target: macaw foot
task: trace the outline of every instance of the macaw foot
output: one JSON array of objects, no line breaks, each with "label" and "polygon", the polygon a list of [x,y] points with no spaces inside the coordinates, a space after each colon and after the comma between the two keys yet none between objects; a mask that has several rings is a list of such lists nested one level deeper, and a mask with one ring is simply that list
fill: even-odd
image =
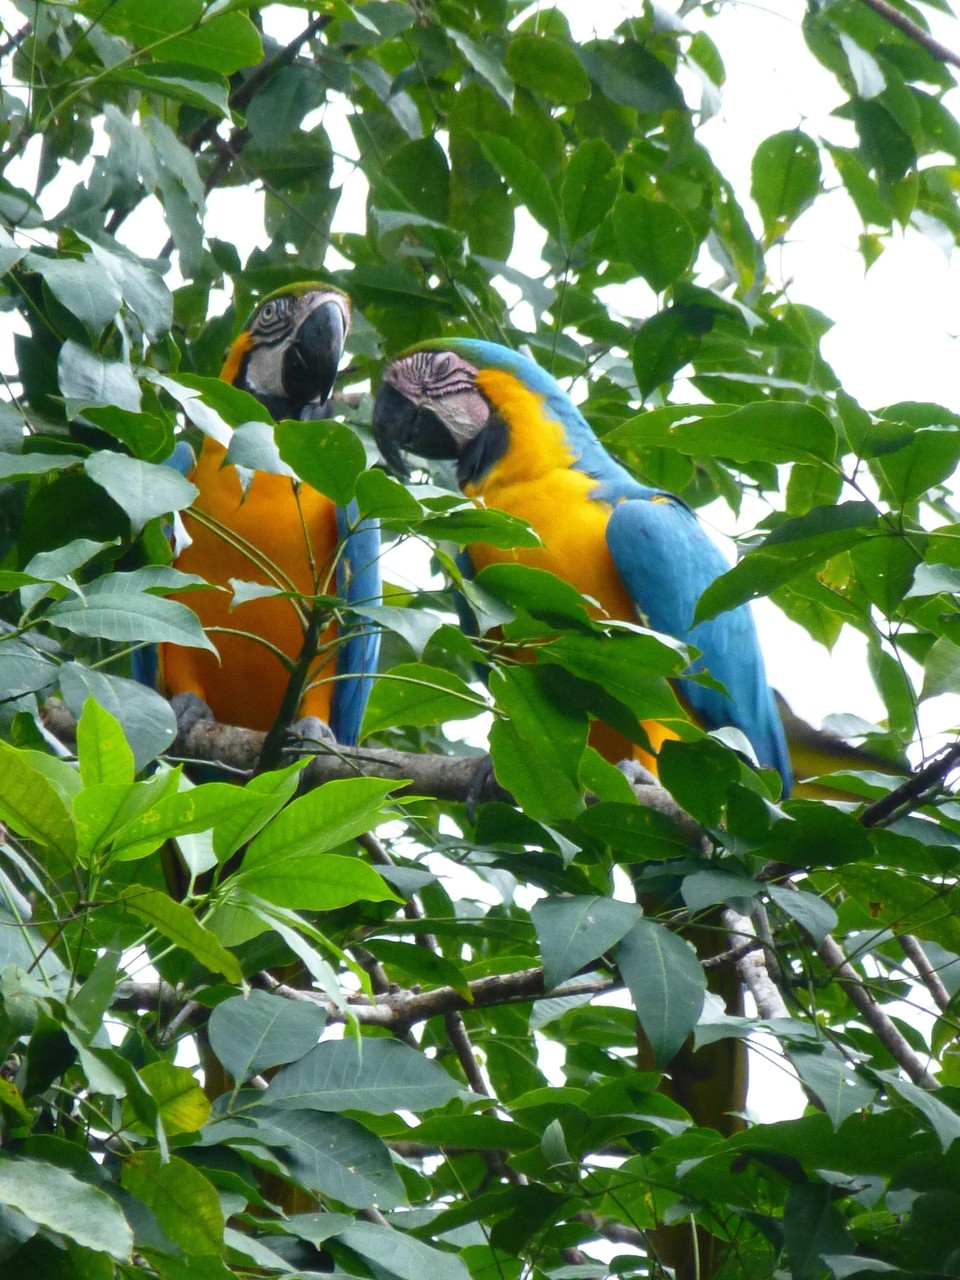
[{"label": "macaw foot", "polygon": [[495,776],[492,758],[489,753],[479,758],[478,765],[470,783],[465,799],[466,814],[470,821],[474,823],[478,805],[497,800],[510,804],[514,803],[514,797],[499,784]]},{"label": "macaw foot", "polygon": [[636,760],[624,759],[617,764],[617,768],[621,771],[633,786],[649,785],[658,786],[658,780],[655,775]]},{"label": "macaw foot", "polygon": [[293,757],[314,752],[321,747],[337,746],[337,739],[328,724],[317,716],[306,716],[294,722],[285,733],[284,754]]},{"label": "macaw foot", "polygon": [[215,721],[215,715],[207,703],[197,695],[191,692],[185,692],[174,695],[170,700],[170,705],[175,714],[177,723],[178,737],[183,738],[201,721]]}]

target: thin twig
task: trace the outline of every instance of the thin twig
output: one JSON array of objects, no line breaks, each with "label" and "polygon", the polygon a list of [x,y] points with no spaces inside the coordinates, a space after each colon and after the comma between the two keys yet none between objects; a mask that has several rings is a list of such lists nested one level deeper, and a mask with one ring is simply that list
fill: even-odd
[{"label": "thin twig", "polygon": [[817,953],[822,961],[833,974],[876,1034],[882,1044],[914,1083],[924,1088],[932,1090],[938,1087],[937,1082],[908,1044],[884,1010],[877,1002],[836,941],[828,935],[817,947]]},{"label": "thin twig", "polygon": [[937,40],[904,13],[885,0],[860,0],[863,4],[915,42],[939,61],[960,67],[960,56]]},{"label": "thin twig", "polygon": [[914,966],[920,979],[928,990],[939,1009],[943,1012],[949,1008],[951,1002],[949,994],[942,981],[930,962],[917,939],[911,934],[898,935],[898,941],[904,953]]}]

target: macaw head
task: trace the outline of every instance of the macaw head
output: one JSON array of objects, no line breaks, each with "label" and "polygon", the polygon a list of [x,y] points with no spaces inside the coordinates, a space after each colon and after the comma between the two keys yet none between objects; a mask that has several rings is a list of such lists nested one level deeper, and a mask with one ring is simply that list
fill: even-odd
[{"label": "macaw head", "polygon": [[231,348],[221,374],[225,380],[255,396],[276,418],[298,418],[306,404],[326,401],[331,393],[350,323],[350,304],[346,295],[334,287],[319,283],[298,283],[271,294],[258,304]]},{"label": "macaw head", "polygon": [[404,454],[411,453],[423,458],[456,460],[460,487],[480,480],[508,450],[512,434],[521,418],[526,432],[553,437],[562,435],[570,458],[597,444],[587,424],[559,384],[532,360],[501,345],[477,339],[449,338],[422,343],[396,357],[386,368],[373,411],[374,436],[389,467],[405,478],[409,474]]}]

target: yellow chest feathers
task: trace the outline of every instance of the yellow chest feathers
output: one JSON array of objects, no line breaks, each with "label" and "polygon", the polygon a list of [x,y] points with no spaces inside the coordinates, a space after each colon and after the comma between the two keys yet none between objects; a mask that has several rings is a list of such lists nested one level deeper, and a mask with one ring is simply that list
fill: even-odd
[{"label": "yellow chest feathers", "polygon": [[545,414],[543,398],[527,389],[511,375],[494,369],[479,372],[476,382],[508,426],[509,440],[506,452],[479,482],[466,486],[465,492],[478,503],[522,518],[538,533],[543,547],[503,551],[484,544],[474,544],[468,551],[477,572],[490,563],[517,562],[548,570],[596,600],[606,615],[635,621],[636,612],[613,563],[605,538],[611,507],[590,497],[598,482],[572,467],[576,459],[561,424]]}]

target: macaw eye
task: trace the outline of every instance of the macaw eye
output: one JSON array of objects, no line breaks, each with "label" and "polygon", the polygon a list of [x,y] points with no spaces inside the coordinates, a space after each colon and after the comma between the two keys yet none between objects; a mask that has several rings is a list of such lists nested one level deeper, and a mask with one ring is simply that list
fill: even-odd
[{"label": "macaw eye", "polygon": [[455,362],[454,357],[451,353],[439,353],[436,358],[434,367],[436,375],[441,377],[445,377],[453,370]]},{"label": "macaw eye", "polygon": [[277,303],[274,301],[268,301],[262,308],[260,312],[260,319],[264,321],[269,321],[273,319],[277,312]]}]

